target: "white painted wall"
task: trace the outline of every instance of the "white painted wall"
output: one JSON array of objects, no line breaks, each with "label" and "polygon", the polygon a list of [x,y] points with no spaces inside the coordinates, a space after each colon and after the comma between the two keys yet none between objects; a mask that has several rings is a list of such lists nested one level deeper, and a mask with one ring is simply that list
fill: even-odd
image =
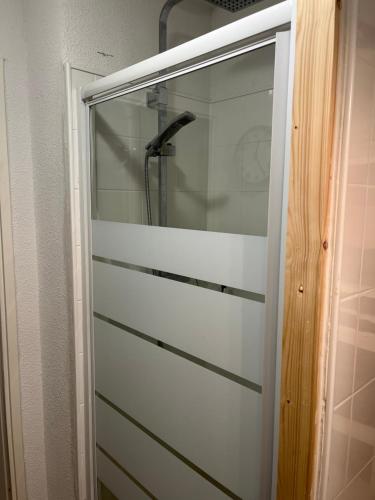
[{"label": "white painted wall", "polygon": [[0,5],[0,55],[6,59],[6,96],[12,210],[18,321],[18,334],[21,380],[21,394],[23,409],[24,446],[27,487],[30,498],[47,498],[47,488],[45,455],[41,349],[39,307],[39,284],[35,224],[36,226],[33,164],[31,156],[31,121],[29,103],[27,61],[27,47],[23,25],[23,6],[20,0],[1,0]]}]

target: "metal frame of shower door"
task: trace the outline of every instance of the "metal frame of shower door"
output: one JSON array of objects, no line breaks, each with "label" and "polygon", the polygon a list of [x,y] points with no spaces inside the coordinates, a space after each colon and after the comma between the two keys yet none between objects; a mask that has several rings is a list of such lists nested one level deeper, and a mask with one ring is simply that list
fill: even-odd
[{"label": "metal frame of shower door", "polygon": [[[285,112],[286,116],[273,117],[273,124],[284,119],[285,133],[272,138],[271,162],[275,162],[278,175],[283,175],[283,171],[287,171],[289,136],[287,129],[289,118],[293,76],[294,43],[288,41],[289,49],[285,46],[286,38],[277,40],[277,36],[268,36],[271,30],[276,33],[277,28],[293,24],[294,0],[287,0],[276,5],[235,22],[113,74],[86,85],[81,91],[81,117],[82,129],[80,151],[82,166],[80,170],[82,232],[81,236],[82,248],[82,268],[83,282],[82,297],[84,310],[83,321],[86,372],[83,376],[84,394],[87,411],[87,427],[83,430],[87,437],[87,455],[89,463],[87,474],[88,498],[95,499],[96,493],[95,427],[94,396],[94,357],[92,337],[92,269],[91,252],[90,163],[92,128],[90,131],[90,109],[93,105],[178,76],[259,48],[274,43],[279,47],[279,43],[284,45],[284,51],[276,50],[275,57],[275,82],[284,81],[279,89],[274,88],[275,95],[282,95],[286,90],[285,106],[274,106],[273,113]],[[279,283],[284,271],[284,266],[278,257],[284,253],[281,247],[286,239],[282,236],[276,246],[277,252],[269,241],[270,257],[278,262],[280,278],[267,280],[267,294],[272,297],[272,303],[275,309],[280,305],[272,320],[280,325],[282,321],[282,298],[279,294]],[[269,220],[278,225],[278,235],[284,230],[286,218],[285,187],[288,183],[284,182],[284,188],[277,190],[274,194],[272,214],[269,213]],[[275,408],[275,439],[277,443],[278,397],[271,403]],[[167,74],[169,67],[193,61],[193,64]],[[265,32],[265,38],[254,43],[245,43],[251,37],[258,36]],[[220,50],[224,51],[227,46],[229,51],[218,56],[210,58],[210,52]],[[272,468],[272,456],[265,457],[268,469]],[[275,388],[279,388],[279,372],[272,374],[276,381]],[[243,43],[242,47],[230,51],[230,45]],[[195,58],[209,55],[206,59],[197,63]],[[284,73],[282,79],[276,72],[280,70]],[[274,369],[280,366],[280,362],[277,358]],[[282,64],[289,60],[289,68]],[[157,75],[162,71],[166,73],[161,77]],[[281,55],[283,51],[283,55],[279,62],[276,58]],[[271,171],[275,166],[271,163]],[[273,460],[278,458],[274,455]]]},{"label": "metal frame of shower door", "polygon": [[15,284],[10,189],[7,137],[7,128],[5,94],[5,60],[0,58],[0,372],[0,474],[4,474],[5,488],[11,488],[11,493],[5,495],[7,500],[11,495],[14,500],[26,500],[26,486],[24,460],[24,451],[22,421],[22,412],[20,390],[19,359],[17,328],[16,293]]}]

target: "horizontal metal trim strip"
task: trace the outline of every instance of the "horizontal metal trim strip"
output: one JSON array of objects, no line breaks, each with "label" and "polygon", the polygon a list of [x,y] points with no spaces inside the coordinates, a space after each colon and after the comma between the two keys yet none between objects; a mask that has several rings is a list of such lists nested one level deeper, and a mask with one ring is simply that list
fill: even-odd
[{"label": "horizontal metal trim strip", "polygon": [[113,464],[115,466],[124,474],[140,489],[148,496],[153,500],[157,500],[157,497],[155,496],[144,486],[130,473],[108,452],[98,443],[96,443],[96,446],[98,450],[110,460]]},{"label": "horizontal metal trim strip", "polygon": [[95,391],[96,396],[106,404],[146,434],[157,442],[194,471],[212,484],[231,498],[236,500],[240,500],[242,499],[225,486],[205,472],[205,471],[192,462],[178,451],[156,435],[151,431],[120,408],[113,403],[98,391]]},{"label": "horizontal metal trim strip", "polygon": [[204,368],[224,377],[249,389],[262,395],[262,386],[219,367],[202,359],[185,352],[166,343],[139,331],[96,312],[93,313],[95,318],[110,324],[139,338],[153,344],[158,347],[166,350],[171,353],[181,357]]},{"label": "horizontal metal trim strip", "polygon": [[256,302],[265,303],[265,295],[224,285],[206,281],[173,273],[170,273],[156,269],[152,269],[147,267],[136,265],[104,257],[93,255],[92,258],[95,261],[108,264],[119,267],[144,273],[179,282],[190,285],[208,289],[214,291],[254,301]]},{"label": "horizontal metal trim strip", "polygon": [[169,67],[174,66],[183,62],[223,48],[237,42],[265,32],[274,31],[279,26],[283,26],[291,21],[292,11],[292,4],[290,0],[282,2],[213,31],[143,61],[85,86],[80,97],[85,100],[96,95],[110,92],[130,82],[137,80],[153,73],[165,70]]},{"label": "horizontal metal trim strip", "polygon": [[[246,39],[236,42],[225,48],[229,50],[222,53],[223,48],[202,55],[197,57],[168,67],[166,70],[156,71],[145,76],[112,88],[107,91],[97,94],[89,98],[85,98],[82,100],[90,106],[96,105],[112,99],[119,98],[123,96],[166,81],[177,78],[186,74],[194,72],[246,53],[260,49],[271,44],[275,44],[276,38],[273,29],[268,37],[269,31],[256,35],[250,37],[249,43],[246,43],[244,47],[237,45],[246,41]],[[280,30],[284,27],[280,25]]]}]

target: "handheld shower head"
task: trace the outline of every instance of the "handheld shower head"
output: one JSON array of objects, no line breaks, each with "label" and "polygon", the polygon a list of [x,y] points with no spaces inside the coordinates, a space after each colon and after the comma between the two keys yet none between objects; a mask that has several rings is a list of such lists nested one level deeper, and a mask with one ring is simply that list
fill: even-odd
[{"label": "handheld shower head", "polygon": [[156,156],[160,156],[162,151],[163,146],[183,127],[187,125],[196,119],[196,116],[192,113],[188,111],[185,111],[172,120],[166,127],[145,146],[146,151],[147,155],[151,157]]}]

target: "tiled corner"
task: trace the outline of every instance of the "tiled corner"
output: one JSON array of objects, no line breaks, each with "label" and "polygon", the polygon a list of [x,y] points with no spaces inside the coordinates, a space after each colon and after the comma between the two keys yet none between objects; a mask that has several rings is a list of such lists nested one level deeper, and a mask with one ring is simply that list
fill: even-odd
[{"label": "tiled corner", "polygon": [[366,188],[362,186],[349,185],[347,189],[346,202],[346,206],[344,222],[343,253],[341,276],[342,295],[349,295],[360,291],[361,266],[362,258],[362,250],[366,202]]},{"label": "tiled corner", "polygon": [[375,288],[375,187],[369,187],[367,193],[366,201],[365,230],[363,245],[363,257],[361,279],[361,288],[366,289]]}]

